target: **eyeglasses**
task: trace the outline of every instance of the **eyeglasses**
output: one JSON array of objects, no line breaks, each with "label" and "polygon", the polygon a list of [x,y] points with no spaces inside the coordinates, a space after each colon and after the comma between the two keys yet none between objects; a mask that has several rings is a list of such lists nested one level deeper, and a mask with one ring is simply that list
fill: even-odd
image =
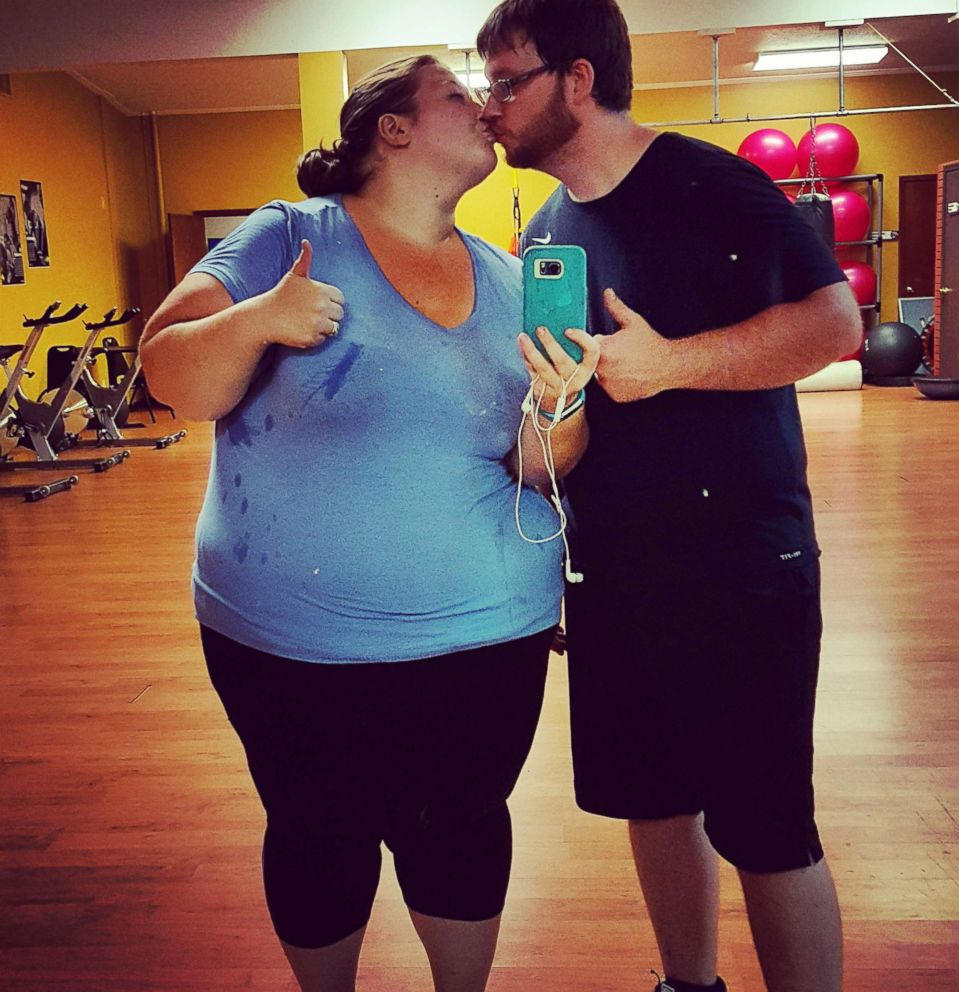
[{"label": "eyeglasses", "polygon": [[543,73],[554,71],[551,66],[542,65],[509,78],[494,80],[488,86],[472,88],[474,95],[481,106],[485,106],[491,97],[499,103],[507,103],[512,101],[515,97],[514,89],[517,85]]}]

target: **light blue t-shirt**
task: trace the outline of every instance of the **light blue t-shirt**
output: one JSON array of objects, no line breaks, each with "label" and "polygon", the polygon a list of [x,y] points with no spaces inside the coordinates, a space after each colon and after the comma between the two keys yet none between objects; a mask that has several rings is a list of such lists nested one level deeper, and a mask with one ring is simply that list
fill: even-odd
[{"label": "light blue t-shirt", "polygon": [[[306,351],[273,346],[243,401],[216,426],[213,465],[198,525],[194,585],[199,621],[246,645],[282,656],[314,662],[397,661],[434,656],[531,635],[558,622],[562,589],[561,541],[529,545],[518,535],[514,520],[515,484],[503,462],[515,443],[528,380],[515,343],[521,315],[521,266],[509,255],[464,232],[476,283],[475,308],[464,324],[447,331],[409,305],[386,279],[338,196],[291,203],[276,200],[256,212],[193,268],[216,277],[236,303],[270,290],[291,269],[303,237],[313,245],[312,278],[339,287],[346,300],[339,334]],[[545,537],[556,531],[556,514],[542,495],[524,488],[520,505],[527,535]]]}]

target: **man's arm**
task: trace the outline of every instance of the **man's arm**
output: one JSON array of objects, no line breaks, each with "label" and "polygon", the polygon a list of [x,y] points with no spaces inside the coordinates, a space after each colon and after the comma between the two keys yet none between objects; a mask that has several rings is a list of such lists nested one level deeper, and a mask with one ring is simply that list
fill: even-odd
[{"label": "man's arm", "polygon": [[841,282],[818,289],[799,302],[777,304],[737,324],[679,339],[667,339],[658,334],[643,318],[621,302],[612,290],[605,290],[604,303],[620,329],[604,339],[596,377],[602,387],[617,403],[647,398],[669,389],[724,390],[760,390],[783,386],[819,370],[860,346],[862,324],[859,308],[847,283]]}]

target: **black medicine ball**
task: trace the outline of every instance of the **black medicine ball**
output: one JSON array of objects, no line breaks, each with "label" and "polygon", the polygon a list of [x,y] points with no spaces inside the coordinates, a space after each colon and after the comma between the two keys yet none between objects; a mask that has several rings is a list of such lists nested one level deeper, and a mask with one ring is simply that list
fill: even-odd
[{"label": "black medicine ball", "polygon": [[888,322],[879,324],[867,332],[862,349],[861,361],[864,373],[873,377],[886,377],[909,376],[913,374],[922,360],[922,344],[919,334],[911,326],[901,322]]}]

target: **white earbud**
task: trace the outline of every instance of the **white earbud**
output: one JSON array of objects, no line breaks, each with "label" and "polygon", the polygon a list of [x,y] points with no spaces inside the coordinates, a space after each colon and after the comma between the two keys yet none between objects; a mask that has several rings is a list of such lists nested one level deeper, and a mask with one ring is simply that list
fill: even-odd
[{"label": "white earbud", "polygon": [[565,575],[567,582],[574,584],[581,583],[584,579],[584,575],[581,573],[572,571],[570,562],[568,556],[565,560]]}]

